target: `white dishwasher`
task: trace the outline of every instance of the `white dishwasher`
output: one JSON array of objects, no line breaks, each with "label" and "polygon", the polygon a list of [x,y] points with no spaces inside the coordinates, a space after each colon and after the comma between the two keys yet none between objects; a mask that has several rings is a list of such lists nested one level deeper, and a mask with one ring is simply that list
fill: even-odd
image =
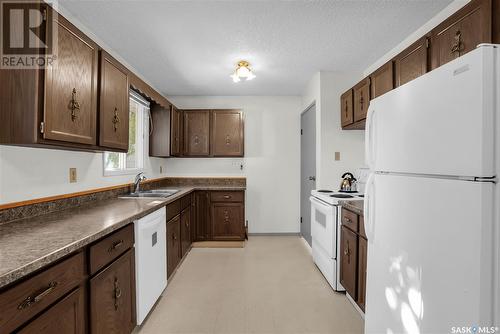
[{"label": "white dishwasher", "polygon": [[166,208],[164,207],[138,220],[134,221],[135,239],[135,256],[136,298],[136,302],[137,324],[140,325],[146,317],[160,296],[167,285],[166,256]]}]

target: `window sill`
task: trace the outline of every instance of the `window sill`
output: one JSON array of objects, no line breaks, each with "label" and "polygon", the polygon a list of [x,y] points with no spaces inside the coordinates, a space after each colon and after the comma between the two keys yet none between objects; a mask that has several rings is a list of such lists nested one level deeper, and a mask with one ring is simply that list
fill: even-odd
[{"label": "window sill", "polygon": [[103,175],[106,176],[110,176],[129,175],[135,175],[139,173],[144,172],[144,168],[135,168],[135,169],[115,170],[104,170]]}]

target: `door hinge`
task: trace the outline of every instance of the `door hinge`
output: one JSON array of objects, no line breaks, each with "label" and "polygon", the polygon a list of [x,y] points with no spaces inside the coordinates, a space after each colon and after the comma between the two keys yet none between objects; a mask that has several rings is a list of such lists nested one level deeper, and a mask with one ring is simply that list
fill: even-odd
[{"label": "door hinge", "polygon": [[303,222],[303,218],[301,216],[300,218],[300,223],[302,223]]},{"label": "door hinge", "polygon": [[301,129],[300,132],[301,135],[303,135],[303,129]]},{"label": "door hinge", "polygon": [[40,133],[42,133],[43,135],[44,131],[44,122],[41,122],[40,125]]}]

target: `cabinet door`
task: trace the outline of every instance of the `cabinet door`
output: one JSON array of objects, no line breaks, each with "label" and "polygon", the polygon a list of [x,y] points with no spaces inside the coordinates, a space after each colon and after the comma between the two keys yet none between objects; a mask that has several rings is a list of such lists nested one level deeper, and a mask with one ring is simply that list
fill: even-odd
[{"label": "cabinet door", "polygon": [[387,63],[378,69],[370,76],[371,86],[371,99],[375,98],[382,95],[386,93],[394,88],[393,64],[392,60]]},{"label": "cabinet door", "polygon": [[171,132],[172,126],[171,122],[172,118],[171,106],[167,109],[160,105],[156,104],[152,104],[150,108],[151,121],[150,125],[149,144],[149,155],[156,157],[167,157],[171,155]]},{"label": "cabinet door", "polygon": [[214,240],[244,240],[244,207],[243,203],[212,203],[211,211],[212,225],[212,236]]},{"label": "cabinet door", "polygon": [[42,138],[75,143],[96,145],[97,87],[98,65],[98,47],[94,42],[84,35],[60,15],[54,15],[52,23],[58,27],[57,41],[48,41],[53,44],[54,51],[57,56],[57,63],[53,66],[49,66],[45,72],[45,97],[44,120],[45,127]]},{"label": "cabinet door", "polygon": [[211,141],[212,155],[220,157],[226,156],[231,157],[244,156],[244,130],[243,113],[239,110],[212,110],[212,137]]},{"label": "cabinet door", "polygon": [[128,71],[107,53],[101,50],[100,55],[100,106],[99,110],[100,120],[100,130],[99,145],[104,147],[121,150],[127,152],[129,144],[129,88]]},{"label": "cabinet door", "polygon": [[173,273],[177,266],[181,258],[181,240],[180,219],[180,215],[177,215],[168,222],[167,223],[167,279]]},{"label": "cabinet door", "polygon": [[353,91],[354,90],[350,89],[349,90],[341,95],[341,123],[342,127],[349,125],[353,123],[354,116],[353,111]]},{"label": "cabinet door", "polygon": [[195,193],[195,197],[196,211],[195,216],[196,222],[195,231],[196,229],[195,238],[196,241],[204,241],[210,239],[210,221],[209,192],[205,191],[198,191]]},{"label": "cabinet door", "polygon": [[210,126],[210,112],[207,110],[191,110],[187,111],[184,111],[184,155],[189,156],[209,156],[210,154],[209,140]]},{"label": "cabinet door", "polygon": [[365,310],[366,292],[366,279],[367,257],[367,240],[359,236],[358,259],[358,268],[357,273],[358,277],[357,288],[357,303],[360,308],[364,311]]},{"label": "cabinet door", "polygon": [[184,257],[187,252],[188,251],[191,244],[191,209],[189,204],[189,207],[188,207],[182,211],[180,218],[181,240],[181,257]]},{"label": "cabinet door", "polygon": [[17,333],[26,334],[32,333],[35,334],[51,334],[55,333],[76,334],[81,334],[85,333],[86,314],[85,305],[85,298],[84,289],[80,287],[58,302],[49,309],[43,313]]},{"label": "cabinet door", "polygon": [[366,116],[370,99],[370,80],[368,77],[358,84],[353,88],[354,94],[354,122],[357,122],[366,119]]},{"label": "cabinet door", "polygon": [[395,57],[395,82],[396,88],[419,77],[428,71],[428,59],[429,41],[428,37],[423,37]]},{"label": "cabinet door", "polygon": [[91,316],[90,323],[92,333],[130,333],[136,325],[135,292],[135,272],[134,249],[131,249],[90,280],[90,312]]},{"label": "cabinet door", "polygon": [[341,246],[340,253],[341,258],[340,269],[340,281],[346,290],[355,301],[357,297],[356,295],[357,264],[357,235],[346,227],[342,226],[341,231]]},{"label": "cabinet door", "polygon": [[477,45],[483,43],[491,43],[492,37],[492,28],[491,19],[492,13],[491,0],[473,0],[433,30],[431,39],[432,61],[432,69],[436,68],[476,48]]},{"label": "cabinet door", "polygon": [[181,156],[183,148],[182,147],[182,120],[183,120],[182,116],[182,112],[172,105],[171,110],[171,156]]}]

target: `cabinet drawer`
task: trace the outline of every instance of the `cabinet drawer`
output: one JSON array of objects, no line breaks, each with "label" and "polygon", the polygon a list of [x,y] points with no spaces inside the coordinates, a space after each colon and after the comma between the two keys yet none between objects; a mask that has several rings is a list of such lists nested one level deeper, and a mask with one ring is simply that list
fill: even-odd
[{"label": "cabinet drawer", "polygon": [[33,317],[55,301],[80,284],[85,276],[85,260],[84,253],[81,252],[58,264],[7,290],[0,294],[0,333],[9,333]]},{"label": "cabinet drawer", "polygon": [[180,212],[191,205],[191,195],[186,195],[180,199]]},{"label": "cabinet drawer", "polygon": [[353,231],[358,233],[358,215],[355,213],[345,209],[342,209],[342,225],[347,227]]},{"label": "cabinet drawer", "polygon": [[359,232],[360,236],[365,237],[363,238],[367,238],[365,231],[364,222],[364,218],[363,216],[359,216]]},{"label": "cabinet drawer", "polygon": [[92,275],[118,257],[134,245],[134,231],[133,224],[129,224],[129,225],[117,231],[94,244],[90,248],[90,273]]},{"label": "cabinet drawer", "polygon": [[211,194],[211,201],[214,202],[243,202],[244,200],[244,192],[240,191],[212,191]]},{"label": "cabinet drawer", "polygon": [[180,207],[181,207],[181,203],[180,200],[177,200],[171,203],[166,206],[166,220],[167,222],[171,220],[171,219],[179,214],[181,210]]},{"label": "cabinet drawer", "polygon": [[80,287],[61,300],[18,332],[21,334],[26,334],[30,333],[37,334],[51,334],[56,333],[77,334],[81,334],[85,333],[85,296],[84,289]]}]

